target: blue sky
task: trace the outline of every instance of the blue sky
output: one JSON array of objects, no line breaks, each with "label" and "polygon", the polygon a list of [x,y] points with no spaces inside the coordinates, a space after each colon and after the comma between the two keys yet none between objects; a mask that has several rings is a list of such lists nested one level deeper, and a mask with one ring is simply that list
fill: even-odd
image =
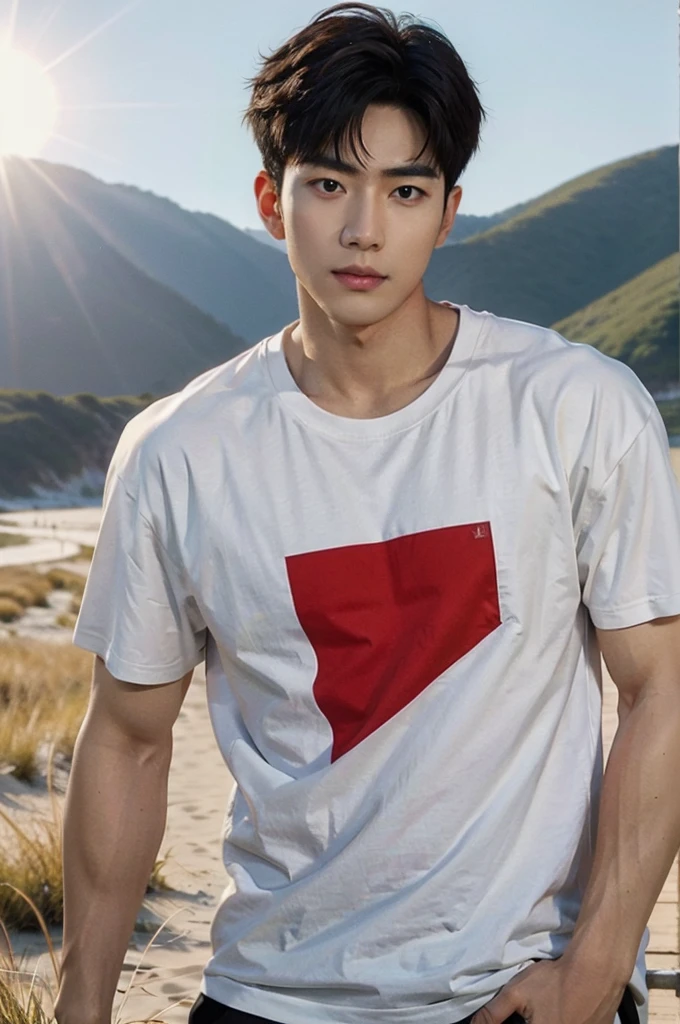
[{"label": "blue sky", "polygon": [[[259,227],[252,182],[261,166],[259,154],[240,118],[249,100],[245,80],[258,69],[258,49],[264,56],[331,3],[267,0],[249,4],[236,0],[25,0],[0,0],[0,33],[15,17],[15,46],[35,56],[44,65],[52,63],[111,19],[110,25],[56,65],[50,73],[62,105],[57,130],[61,138],[53,138],[40,155],[46,159],[80,167],[105,180],[131,183],[173,199],[187,208],[214,212],[239,227]],[[409,12],[447,33],[477,84],[488,114],[480,150],[462,176],[463,196],[459,213],[489,214],[534,197],[594,167],[678,140],[678,13],[672,0],[422,0],[414,5],[381,4],[398,13]]]}]

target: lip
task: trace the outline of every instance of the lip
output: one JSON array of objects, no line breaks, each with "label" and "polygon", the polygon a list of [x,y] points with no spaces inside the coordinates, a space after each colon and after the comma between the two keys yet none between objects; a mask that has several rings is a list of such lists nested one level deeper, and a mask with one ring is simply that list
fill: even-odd
[{"label": "lip", "polygon": [[385,275],[380,274],[377,270],[369,266],[362,266],[353,264],[333,271],[333,273],[350,275],[358,277],[374,277],[384,279]]},{"label": "lip", "polygon": [[374,275],[360,275],[336,271],[332,271],[333,275],[340,284],[349,289],[356,292],[359,291],[365,292],[377,289],[388,278]]}]

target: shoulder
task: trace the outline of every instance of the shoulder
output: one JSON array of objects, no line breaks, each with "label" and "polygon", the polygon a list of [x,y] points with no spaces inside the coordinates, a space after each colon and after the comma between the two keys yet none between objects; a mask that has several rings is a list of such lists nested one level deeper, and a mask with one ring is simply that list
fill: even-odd
[{"label": "shoulder", "polygon": [[656,409],[655,400],[635,372],[623,362],[607,355],[590,345],[572,341],[551,328],[523,321],[486,314],[492,319],[486,334],[486,356],[500,367],[505,363],[507,383],[515,394],[515,405],[519,414],[530,412],[555,439],[567,464],[572,465],[579,460],[587,460],[596,475],[607,474],[636,438]]},{"label": "shoulder", "polygon": [[635,372],[623,362],[605,354],[590,344],[573,341],[551,328],[530,322],[484,313],[489,319],[487,334],[489,348],[499,354],[513,357],[513,369],[516,374],[526,374],[527,378],[544,386],[548,385],[562,391],[575,390],[581,395],[588,393],[594,399],[621,391],[632,397],[641,397],[648,402],[653,400]]},{"label": "shoulder", "polygon": [[[518,436],[540,449],[560,470],[572,494],[597,493],[651,419],[661,420],[655,400],[635,372],[623,362],[606,355],[590,345],[573,341],[551,328],[486,312],[487,323],[477,365],[489,368],[494,376],[492,392],[502,391]],[[655,433],[663,444],[665,432],[655,422]]]},{"label": "shoulder", "polygon": [[205,456],[233,438],[237,444],[244,425],[244,419],[266,391],[265,377],[261,369],[266,338],[231,359],[198,375],[177,392],[158,399],[127,421],[121,433],[109,463],[104,492],[104,504],[114,484],[120,485],[135,502],[140,513],[156,523],[173,502],[173,496],[187,493],[192,478],[207,461]]},{"label": "shoulder", "polygon": [[255,397],[262,383],[261,362],[264,345],[267,338],[227,361],[205,371],[188,382],[181,390],[156,400],[130,419],[124,426],[110,463],[109,472],[133,479],[138,472],[150,471],[174,455],[179,455],[187,443],[203,444],[228,420],[230,411],[242,406],[241,400],[247,396]]}]

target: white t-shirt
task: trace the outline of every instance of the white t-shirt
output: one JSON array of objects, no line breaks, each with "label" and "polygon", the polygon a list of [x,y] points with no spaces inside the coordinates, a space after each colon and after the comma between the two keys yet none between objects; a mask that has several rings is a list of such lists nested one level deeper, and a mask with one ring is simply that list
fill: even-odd
[{"label": "white t-shirt", "polygon": [[[99,654],[114,677],[145,685],[176,680],[206,658],[207,700],[217,742],[237,784],[223,826],[223,859],[229,881],[211,928],[213,954],[205,968],[201,991],[222,1003],[287,1024],[395,1022],[402,1024],[448,1024],[476,1011],[533,958],[557,958],[569,942],[591,866],[602,770],[600,657],[592,624],[608,630],[680,613],[680,493],[670,463],[667,435],[653,398],[628,366],[546,328],[457,305],[462,319],[449,359],[430,387],[402,409],[370,420],[342,417],[320,408],[298,388],[284,360],[282,330],[153,404],[127,422],[108,468],[100,530],[73,638],[75,645]],[[646,931],[632,982],[644,1017]]]}]

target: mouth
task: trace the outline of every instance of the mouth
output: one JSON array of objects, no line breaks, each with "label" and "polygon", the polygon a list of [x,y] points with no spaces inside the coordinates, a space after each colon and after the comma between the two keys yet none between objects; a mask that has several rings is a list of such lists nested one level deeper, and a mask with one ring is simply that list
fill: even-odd
[{"label": "mouth", "polygon": [[360,273],[344,271],[332,271],[333,276],[344,286],[355,291],[361,290],[362,291],[372,290],[380,286],[387,278],[376,274]]},{"label": "mouth", "polygon": [[382,275],[371,268],[364,269],[355,265],[335,270],[331,272],[338,275],[362,278],[376,278],[383,281],[387,275]]}]

